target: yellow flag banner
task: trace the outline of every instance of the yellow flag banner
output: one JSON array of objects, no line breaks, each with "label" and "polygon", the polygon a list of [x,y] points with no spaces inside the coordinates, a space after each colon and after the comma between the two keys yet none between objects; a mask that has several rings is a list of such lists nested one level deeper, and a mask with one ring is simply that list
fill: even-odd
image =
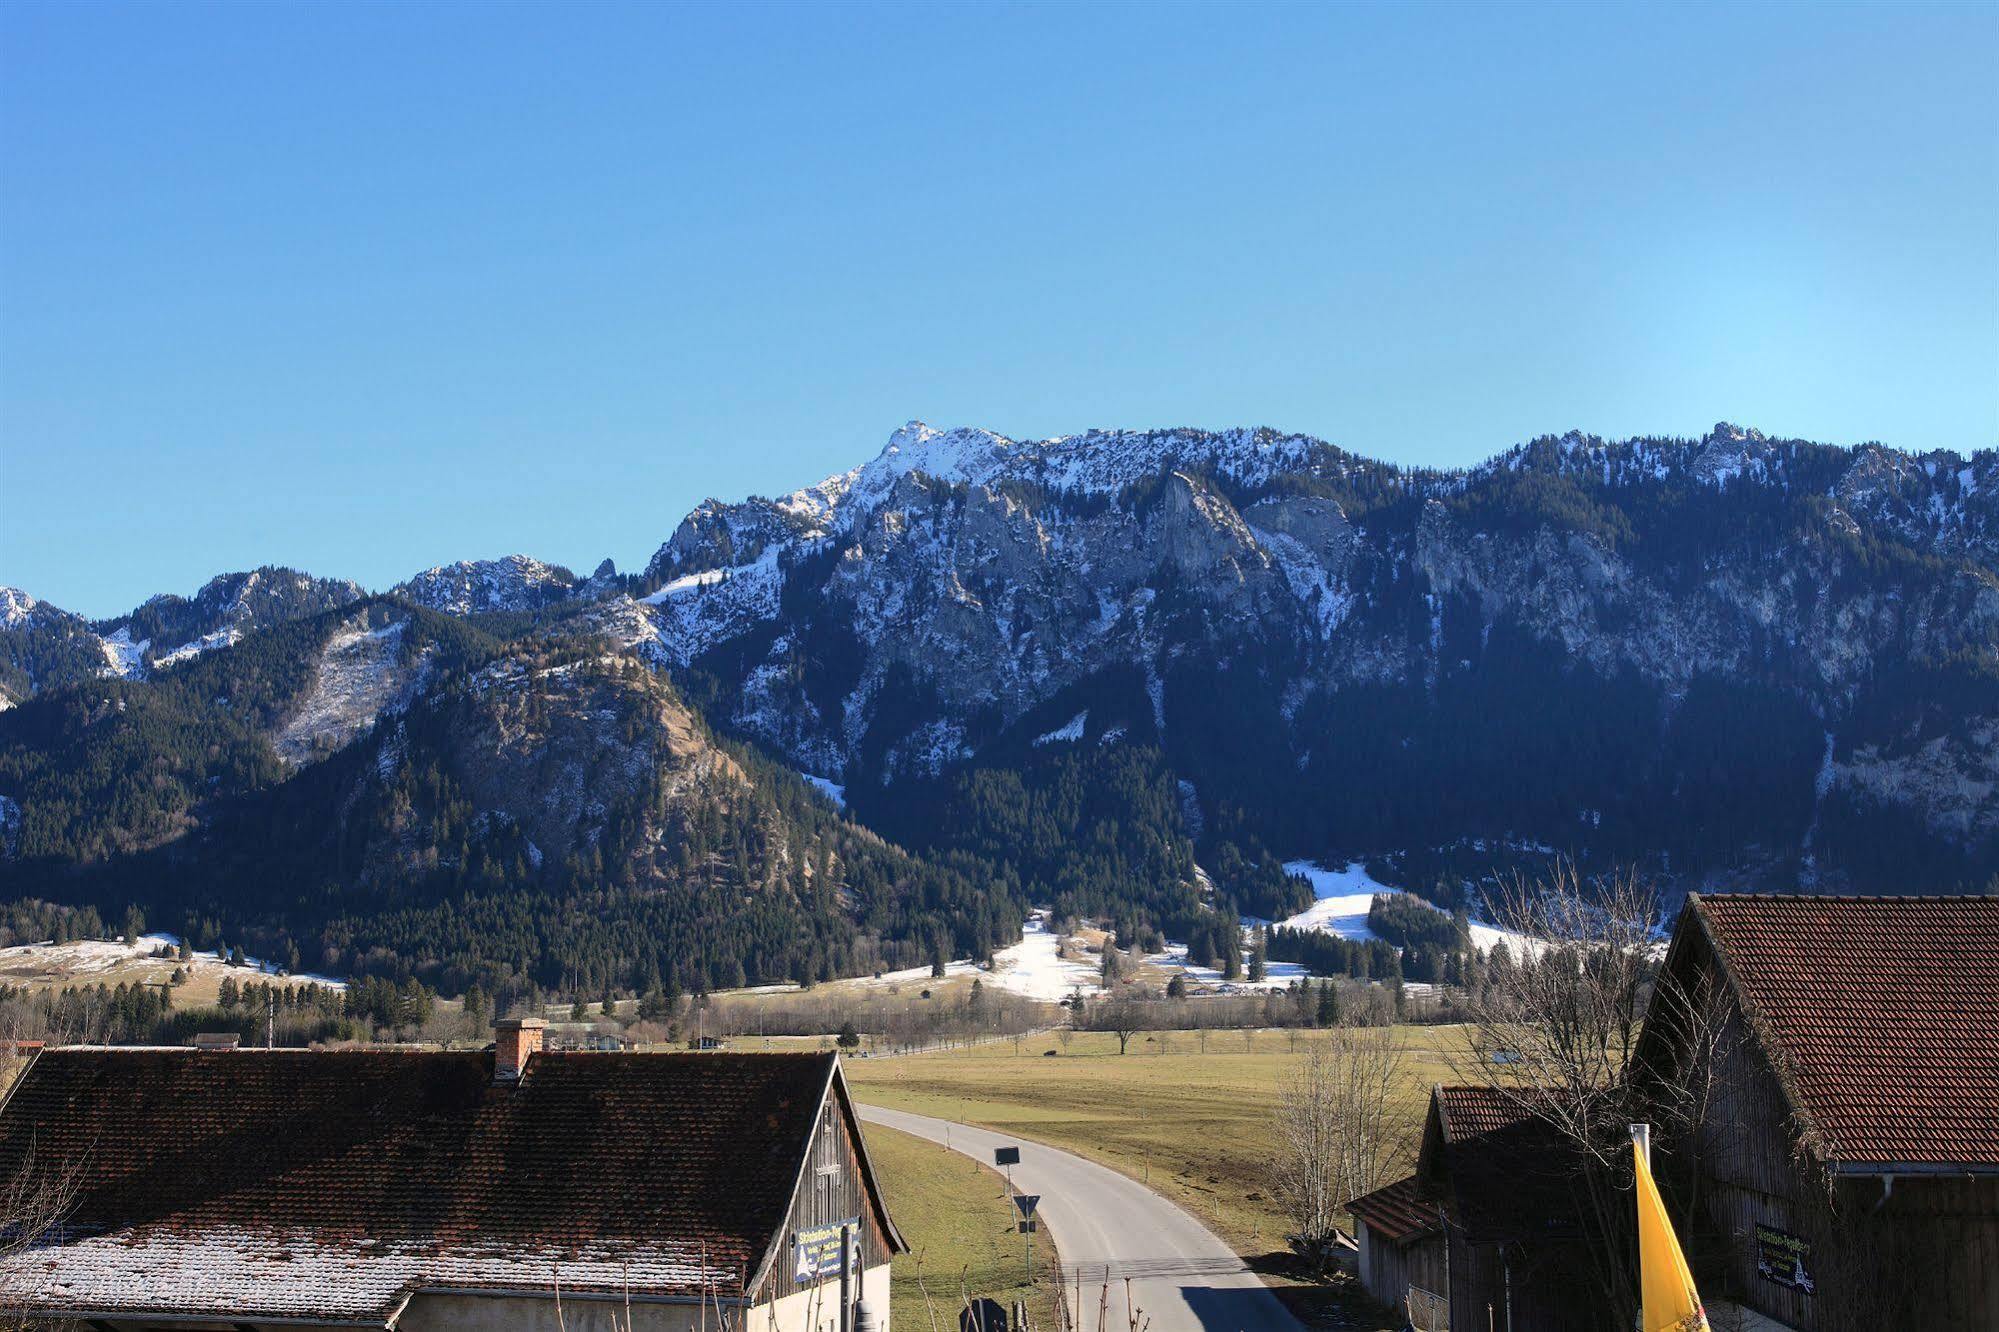
[{"label": "yellow flag banner", "polygon": [[1682,1251],[1639,1143],[1634,1141],[1638,1235],[1641,1266],[1642,1332],[1709,1332],[1709,1324]]}]

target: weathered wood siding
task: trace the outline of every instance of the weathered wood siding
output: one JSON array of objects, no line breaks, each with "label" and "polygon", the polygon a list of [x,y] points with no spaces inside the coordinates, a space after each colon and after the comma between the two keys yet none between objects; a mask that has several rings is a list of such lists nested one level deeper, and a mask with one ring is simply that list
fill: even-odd
[{"label": "weathered wood siding", "polygon": [[[1363,1285],[1378,1301],[1400,1310],[1412,1285],[1447,1300],[1446,1243],[1442,1236],[1434,1234],[1405,1245],[1399,1245],[1382,1237],[1364,1222],[1359,1228],[1359,1274]],[[1424,1332],[1441,1332],[1448,1325],[1440,1322],[1433,1326],[1419,1323]]]},{"label": "weathered wood siding", "polygon": [[1448,1234],[1449,1299],[1453,1332],[1514,1332],[1509,1322],[1504,1264],[1497,1245],[1469,1243],[1459,1228],[1451,1227]]},{"label": "weathered wood siding", "polygon": [[[837,1092],[830,1094],[815,1129],[805,1168],[790,1206],[784,1233],[779,1240],[780,1253],[763,1290],[755,1294],[760,1303],[812,1288],[813,1282],[796,1282],[793,1255],[794,1238],[802,1230],[858,1219],[862,1271],[888,1263],[891,1255],[890,1241],[880,1224],[859,1166],[860,1152],[857,1124],[846,1114]],[[887,1289],[864,1291],[872,1308],[885,1314],[889,1305]],[[836,1289],[824,1297],[837,1316],[838,1298]],[[838,1285],[836,1274],[818,1284]]]},{"label": "weathered wood siding", "polygon": [[1450,1326],[1456,1332],[1601,1332],[1592,1322],[1599,1299],[1590,1283],[1590,1257],[1580,1243],[1563,1241],[1532,1243],[1472,1243],[1453,1227],[1448,1252]]}]

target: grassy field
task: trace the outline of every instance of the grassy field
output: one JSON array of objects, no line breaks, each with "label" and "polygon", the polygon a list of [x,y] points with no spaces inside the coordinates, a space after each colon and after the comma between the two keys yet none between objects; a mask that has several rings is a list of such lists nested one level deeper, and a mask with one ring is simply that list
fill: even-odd
[{"label": "grassy field", "polygon": [[[1211,1032],[1204,1051],[1195,1033],[1147,1033],[1133,1039],[1128,1055],[1118,1056],[1115,1038],[1105,1034],[1044,1035],[1026,1041],[1019,1056],[1009,1044],[900,1057],[851,1060],[846,1068],[857,1097],[863,1101],[1000,1129],[1077,1152],[1138,1178],[1195,1212],[1242,1255],[1255,1256],[1284,1249],[1284,1222],[1267,1183],[1272,1128],[1286,1076],[1315,1036],[1312,1032]],[[1431,1084],[1453,1080],[1450,1061],[1465,1048],[1462,1028],[1409,1026],[1391,1029],[1406,1052],[1406,1103],[1411,1134],[1419,1133]]]},{"label": "grassy field", "polygon": [[1059,1259],[1045,1229],[1032,1236],[1036,1282],[1031,1289],[1025,1281],[1025,1237],[1019,1234],[1000,1174],[968,1158],[922,1139],[877,1125],[865,1128],[869,1153],[892,1213],[911,1251],[893,1260],[891,1325],[900,1332],[932,1332],[934,1315],[936,1332],[955,1332],[964,1292],[998,1301],[1010,1310],[1014,1300],[1027,1300],[1035,1327],[1055,1328]]}]

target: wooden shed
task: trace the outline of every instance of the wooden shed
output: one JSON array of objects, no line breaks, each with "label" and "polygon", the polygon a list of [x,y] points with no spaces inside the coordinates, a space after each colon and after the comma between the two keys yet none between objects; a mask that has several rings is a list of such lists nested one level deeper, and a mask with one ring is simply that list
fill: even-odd
[{"label": "wooden shed", "polygon": [[1474,1086],[1437,1086],[1433,1091],[1416,1178],[1418,1190],[1441,1203],[1451,1327],[1479,1332],[1599,1332],[1602,1312],[1592,1290],[1578,1274],[1588,1271],[1585,1232],[1576,1189],[1581,1167],[1566,1139],[1539,1116],[1525,1096]]},{"label": "wooden shed", "polygon": [[1423,1196],[1414,1175],[1397,1181],[1351,1202],[1347,1208],[1355,1219],[1355,1236],[1358,1248],[1358,1275],[1364,1287],[1380,1302],[1403,1312],[1417,1332],[1442,1332],[1449,1327],[1447,1259],[1442,1210],[1437,1202]]}]

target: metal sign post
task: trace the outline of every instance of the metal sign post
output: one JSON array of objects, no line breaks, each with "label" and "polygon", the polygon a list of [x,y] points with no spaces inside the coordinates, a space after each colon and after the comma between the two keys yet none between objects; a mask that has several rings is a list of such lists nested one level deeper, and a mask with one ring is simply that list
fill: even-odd
[{"label": "metal sign post", "polygon": [[995,1165],[1004,1168],[1006,1173],[1006,1193],[1012,1195],[1011,1166],[1020,1162],[1020,1149],[1017,1145],[1000,1147],[994,1150]]},{"label": "metal sign post", "polygon": [[1037,1228],[1036,1215],[1040,1195],[1030,1195],[1014,1194],[1012,1199],[1020,1215],[1019,1228],[1024,1237],[1024,1266],[1027,1282],[1032,1283],[1032,1269],[1033,1235]]}]

